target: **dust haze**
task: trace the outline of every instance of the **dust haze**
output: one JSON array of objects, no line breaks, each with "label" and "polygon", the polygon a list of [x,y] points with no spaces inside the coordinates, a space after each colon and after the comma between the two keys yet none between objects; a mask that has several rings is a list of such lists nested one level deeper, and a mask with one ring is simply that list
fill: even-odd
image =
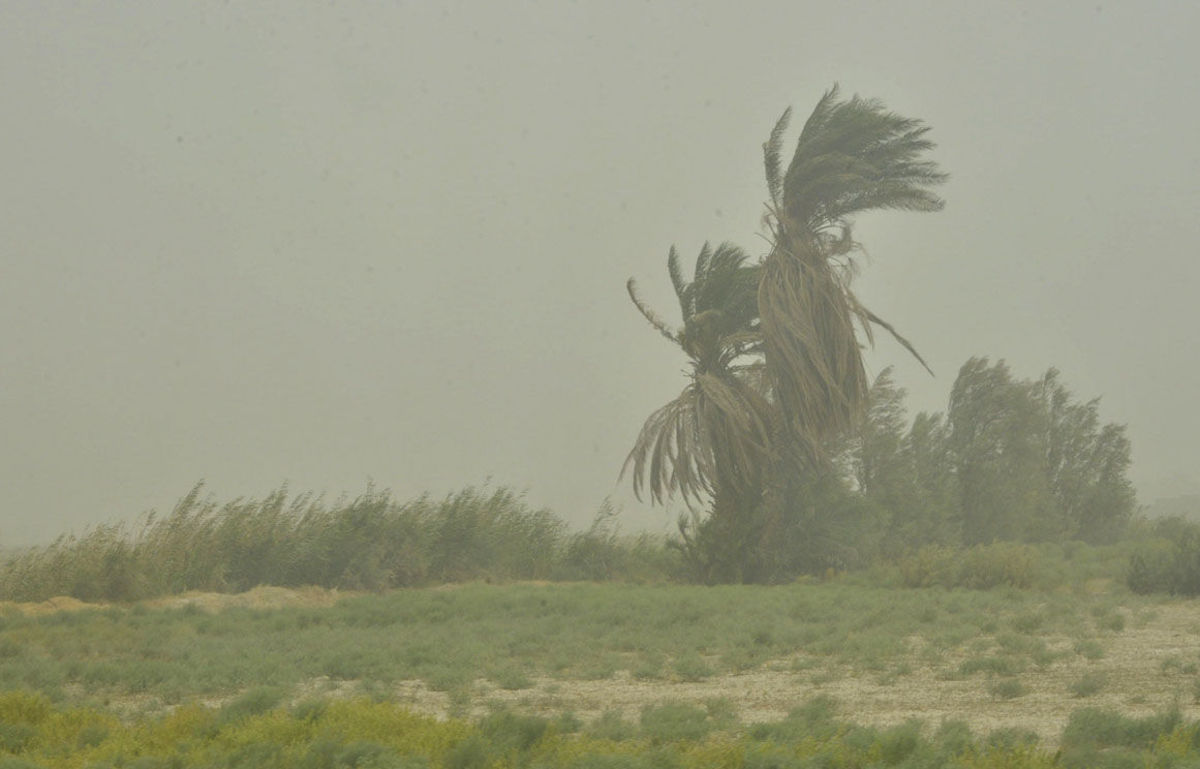
[{"label": "dust haze", "polygon": [[0,196],[0,544],[34,544],[67,530],[170,506],[200,478],[221,498],[263,494],[285,482],[297,490],[357,494],[371,481],[403,498],[488,481],[527,490],[529,500],[583,525],[611,495],[627,528],[663,530],[675,516],[636,502],[616,476],[644,417],[683,388],[684,358],[647,327],[626,297],[623,281],[634,275],[652,307],[674,306],[663,266],[669,245],[693,255],[704,241],[734,240],[757,256],[763,252],[762,142],[787,105],[803,115],[833,82],[932,125],[933,157],[950,174],[944,211],[932,216],[863,215],[855,232],[869,248],[858,295],[915,343],[938,376],[930,378],[900,346],[882,337],[869,357],[872,374],[892,364],[912,410],[942,410],[958,367],[973,354],[1005,359],[1020,378],[1056,367],[1080,398],[1100,397],[1103,419],[1128,425],[1140,502],[1200,492],[1194,452],[1200,372],[1195,351],[1200,106],[1189,80],[1200,67],[1194,43],[1200,9],[1181,3],[966,5],[954,3],[871,4],[491,3],[259,4],[7,4],[0,11]]}]

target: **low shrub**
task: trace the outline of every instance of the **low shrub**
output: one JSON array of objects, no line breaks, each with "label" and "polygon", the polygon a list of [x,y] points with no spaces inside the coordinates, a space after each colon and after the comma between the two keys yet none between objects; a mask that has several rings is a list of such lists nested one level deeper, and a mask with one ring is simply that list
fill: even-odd
[{"label": "low shrub", "polygon": [[1163,593],[1191,596],[1200,595],[1200,524],[1180,518],[1169,518],[1153,523],[1154,538],[1142,542],[1130,557],[1125,581],[1131,591],[1142,594]]},{"label": "low shrub", "polygon": [[1103,673],[1092,672],[1084,675],[1070,684],[1068,688],[1074,698],[1084,698],[1092,696],[1100,692],[1107,685],[1108,679]]},{"label": "low shrub", "polygon": [[1063,750],[1077,750],[1083,748],[1106,748],[1119,747],[1141,749],[1153,747],[1160,738],[1171,733],[1183,724],[1181,713],[1176,709],[1141,718],[1128,717],[1114,711],[1095,708],[1083,708],[1072,713],[1062,736]]},{"label": "low shrub", "polygon": [[648,706],[642,710],[640,721],[641,734],[655,744],[688,740],[693,741],[698,740],[708,734],[712,727],[706,710],[690,704],[681,702],[672,702],[654,706]]},{"label": "low shrub", "polygon": [[0,711],[23,712],[31,705],[41,714],[37,723],[27,723],[14,747],[0,748],[0,767],[52,769],[71,767],[297,767],[301,769],[400,769],[518,767],[546,769],[676,769],[695,766],[742,767],[746,769],[879,766],[1038,769],[1125,766],[1184,767],[1198,763],[1197,723],[1185,723],[1175,711],[1138,719],[1092,708],[1073,713],[1055,754],[1040,747],[1035,733],[1006,728],[978,738],[962,723],[946,722],[930,733],[916,720],[885,728],[862,727],[834,719],[828,699],[814,700],[779,722],[758,724],[739,730],[716,732],[711,713],[691,705],[669,703],[644,710],[638,729],[611,712],[580,732],[564,733],[557,722],[500,709],[475,722],[421,716],[395,704],[335,700],[322,709],[301,712],[274,709],[235,720],[222,720],[218,712],[187,705],[162,718],[120,721],[97,711],[60,709],[26,695],[0,694]]},{"label": "low shrub", "polygon": [[1033,586],[1038,575],[1039,553],[1035,547],[1018,543],[999,542],[962,549],[939,546],[928,546],[896,561],[903,586],[915,588],[934,587],[979,589],[984,590],[1002,586],[1025,589]]}]

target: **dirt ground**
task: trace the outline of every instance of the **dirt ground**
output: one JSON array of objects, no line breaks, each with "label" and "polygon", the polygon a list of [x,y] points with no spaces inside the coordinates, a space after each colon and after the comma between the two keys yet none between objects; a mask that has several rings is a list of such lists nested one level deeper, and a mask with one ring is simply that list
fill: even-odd
[{"label": "dirt ground", "polygon": [[[261,586],[240,594],[229,594],[193,591],[178,595],[143,601],[144,605],[154,608],[181,608],[191,605],[212,612],[231,607],[267,609],[291,606],[328,607],[345,597],[356,594],[317,587],[292,588]],[[0,614],[9,611],[15,611],[30,615],[43,615],[61,611],[104,608],[106,603],[87,603],[68,596],[57,596],[41,602],[0,602]]]}]

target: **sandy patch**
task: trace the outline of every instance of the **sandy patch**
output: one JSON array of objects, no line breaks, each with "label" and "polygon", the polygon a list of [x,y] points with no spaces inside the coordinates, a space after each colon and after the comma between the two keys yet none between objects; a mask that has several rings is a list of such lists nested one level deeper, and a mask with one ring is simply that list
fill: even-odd
[{"label": "sandy patch", "polygon": [[260,586],[243,593],[231,594],[190,591],[183,594],[144,601],[144,605],[155,608],[181,608],[193,606],[212,612],[234,607],[260,609],[275,609],[296,606],[323,608],[331,606],[341,599],[358,593],[333,590],[312,586],[297,588],[289,588],[269,586]]},{"label": "sandy patch", "polygon": [[[180,608],[195,606],[210,612],[216,612],[226,608],[237,607],[260,609],[274,609],[295,606],[322,608],[331,606],[341,599],[358,593],[350,591],[331,590],[319,587],[288,588],[269,586],[260,586],[239,594],[232,594],[192,591],[182,594],[143,601],[138,604],[153,608]],[[103,602],[90,603],[66,596],[57,596],[41,602],[0,602],[0,613],[14,611],[29,615],[42,615],[64,611],[75,611],[106,608],[111,605]]]}]

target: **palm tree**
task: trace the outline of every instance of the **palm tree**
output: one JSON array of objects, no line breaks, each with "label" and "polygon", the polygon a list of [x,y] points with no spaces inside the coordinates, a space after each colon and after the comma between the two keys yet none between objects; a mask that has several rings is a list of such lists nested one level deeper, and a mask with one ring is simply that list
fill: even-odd
[{"label": "palm tree", "polygon": [[873,343],[873,325],[886,329],[929,370],[911,344],[858,300],[850,285],[856,270],[851,255],[861,247],[852,237],[852,216],[871,209],[940,210],[944,203],[928,189],[947,180],[934,163],[919,157],[935,145],[925,137],[929,129],[921,122],[886,111],[881,102],[854,97],[839,101],[837,85],[824,94],[802,129],[794,155],[785,172],[780,171],[782,140],[790,119],[790,108],[782,114],[763,147],[770,200],[766,217],[772,247],[761,265],[758,301],[768,383],[778,403],[787,443],[799,449],[801,459],[820,466],[825,460],[822,444],[853,425],[866,401],[869,385],[856,326],[861,328],[867,343]]},{"label": "palm tree", "polygon": [[[805,124],[785,173],[781,166],[781,146],[791,113],[785,110],[763,147],[770,200],[766,217],[771,249],[759,265],[747,265],[745,253],[730,245],[701,250],[692,282],[685,282],[673,247],[667,265],[682,311],[684,327],[673,330],[640,300],[633,279],[627,284],[632,300],[649,322],[691,358],[690,382],[678,397],[648,417],[621,474],[632,468],[635,495],[648,486],[652,502],[661,503],[676,492],[690,505],[712,498],[710,522],[716,525],[716,537],[730,539],[725,561],[783,542],[786,512],[830,466],[828,447],[854,426],[866,402],[869,386],[857,329],[861,328],[867,343],[873,343],[873,325],[884,328],[925,365],[911,344],[859,301],[850,286],[855,270],[852,255],[861,248],[852,235],[852,216],[871,209],[939,210],[944,203],[928,190],[947,179],[933,162],[919,159],[932,146],[923,123],[887,112],[877,100],[839,100],[837,86],[826,92]],[[760,575],[772,569],[770,555],[762,560]],[[725,568],[723,578],[749,572]],[[763,505],[769,486],[772,504]],[[686,546],[692,544],[681,521]]]},{"label": "palm tree", "polygon": [[728,243],[713,249],[706,243],[697,258],[691,282],[685,279],[674,246],[668,256],[668,271],[680,305],[683,327],[672,328],[641,300],[633,278],[626,284],[632,301],[650,324],[685,353],[690,360],[689,382],[679,396],[653,413],[645,423],[626,461],[622,474],[632,467],[634,492],[640,498],[648,486],[652,502],[662,503],[677,491],[689,505],[712,498],[715,515],[732,514],[754,504],[762,489],[762,475],[770,455],[772,407],[761,386],[762,363],[757,304],[758,267],[746,264],[748,255]]}]

